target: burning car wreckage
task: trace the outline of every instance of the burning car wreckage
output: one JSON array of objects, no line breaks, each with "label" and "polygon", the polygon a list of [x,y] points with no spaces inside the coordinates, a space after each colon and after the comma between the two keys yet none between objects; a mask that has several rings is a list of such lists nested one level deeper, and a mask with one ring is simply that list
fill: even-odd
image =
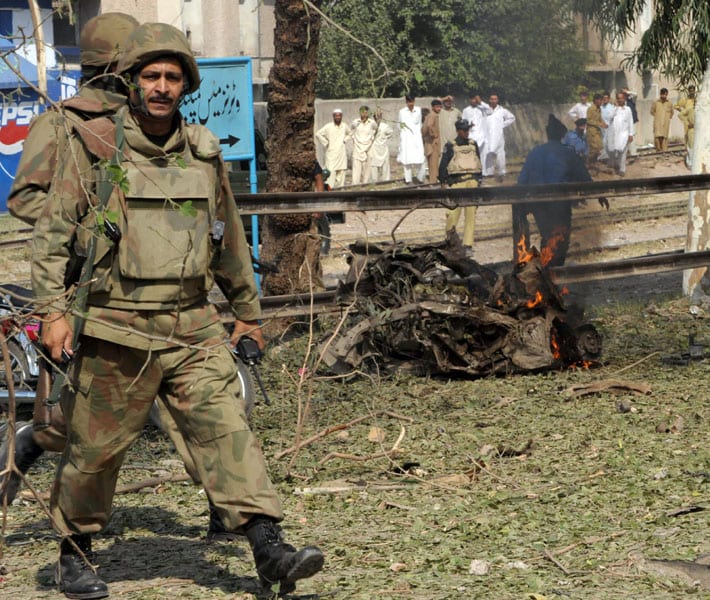
[{"label": "burning car wreckage", "polygon": [[333,373],[343,374],[372,367],[385,370],[407,370],[424,375],[453,375],[475,377],[490,375],[540,371],[597,364],[601,353],[601,337],[592,325],[584,322],[579,311],[566,307],[561,294],[534,247],[507,274],[501,275],[467,257],[456,233],[452,233],[444,242],[409,247],[401,243],[377,245],[363,242],[350,246],[353,255],[347,280],[339,285],[336,295],[337,303],[354,308],[340,334],[322,344],[323,361]]}]

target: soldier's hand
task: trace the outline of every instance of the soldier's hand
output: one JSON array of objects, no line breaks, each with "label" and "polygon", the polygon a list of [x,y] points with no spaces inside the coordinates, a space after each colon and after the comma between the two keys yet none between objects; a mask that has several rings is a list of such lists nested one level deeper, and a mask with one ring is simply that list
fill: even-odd
[{"label": "soldier's hand", "polygon": [[41,338],[43,344],[49,353],[53,361],[60,363],[66,362],[67,358],[73,356],[72,342],[73,334],[72,328],[63,313],[50,313],[42,323]]},{"label": "soldier's hand", "polygon": [[235,318],[234,325],[234,330],[230,339],[230,344],[233,349],[235,347],[240,337],[245,336],[250,337],[256,341],[259,349],[263,351],[266,345],[261,328],[257,321],[243,321]]}]

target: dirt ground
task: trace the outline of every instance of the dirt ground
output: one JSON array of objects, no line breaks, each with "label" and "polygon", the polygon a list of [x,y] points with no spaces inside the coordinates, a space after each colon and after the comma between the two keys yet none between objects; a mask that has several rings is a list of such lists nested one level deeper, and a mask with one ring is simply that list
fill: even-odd
[{"label": "dirt ground", "polygon": [[[710,362],[710,307],[692,305],[680,293],[680,274],[613,280],[573,290],[604,339],[603,364],[597,368],[478,379],[439,379],[370,372],[334,378],[319,365],[316,342],[327,339],[339,324],[334,316],[296,325],[272,341],[260,369],[272,404],[258,403],[251,419],[284,504],[286,536],[297,545],[318,544],[327,556],[324,572],[298,586],[298,598],[454,600],[465,599],[676,600],[681,597],[710,598],[710,453],[708,445]],[[230,598],[240,600],[270,597],[259,589],[246,541],[219,546],[206,543],[207,505],[202,488],[186,481],[166,481],[183,474],[182,463],[160,432],[149,426],[130,452],[120,476],[120,485],[158,478],[136,492],[116,495],[111,523],[96,539],[97,561],[114,598],[137,600]],[[52,581],[57,542],[41,504],[26,490],[4,513],[4,536],[0,559],[0,598],[57,599]],[[595,239],[575,238],[577,247],[608,246],[589,255],[577,253],[573,260],[590,262],[683,248],[685,214],[645,223],[622,224],[587,234]],[[335,240],[343,245],[364,234],[387,237],[399,215],[385,213],[349,214],[345,224],[334,227]],[[406,219],[403,234],[425,238],[443,229],[444,211],[419,211]],[[687,173],[677,156],[630,164],[627,178]],[[26,250],[3,254],[0,265],[3,281],[27,278]],[[30,483],[45,498],[53,477],[56,457],[44,456],[30,473]],[[508,260],[511,241],[497,239],[475,245],[480,262]],[[509,213],[504,208],[478,210],[481,232],[509,223]],[[325,266],[333,281],[344,269],[344,251],[333,250]],[[686,361],[690,334],[704,344],[705,360]],[[612,211],[622,203],[666,202],[661,197],[612,201]]]}]

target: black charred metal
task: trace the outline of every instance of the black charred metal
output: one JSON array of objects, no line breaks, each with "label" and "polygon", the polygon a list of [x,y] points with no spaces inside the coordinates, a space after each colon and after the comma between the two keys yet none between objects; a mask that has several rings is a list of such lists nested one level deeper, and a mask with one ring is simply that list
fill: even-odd
[{"label": "black charred metal", "polygon": [[323,361],[333,372],[341,374],[375,365],[378,370],[407,370],[426,375],[456,375],[474,377],[496,374],[538,371],[597,363],[601,355],[601,338],[592,325],[585,323],[581,312],[569,311],[558,289],[534,251],[527,262],[516,265],[509,274],[499,275],[467,257],[458,237],[454,233],[444,242],[418,246],[361,244],[351,248],[354,256],[348,278],[336,291],[335,302],[355,310],[336,338],[322,343]]}]

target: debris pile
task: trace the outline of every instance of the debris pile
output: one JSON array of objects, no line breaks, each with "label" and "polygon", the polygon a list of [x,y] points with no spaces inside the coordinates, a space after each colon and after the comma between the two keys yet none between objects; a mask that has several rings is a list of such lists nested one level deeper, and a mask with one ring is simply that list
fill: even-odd
[{"label": "debris pile", "polygon": [[425,375],[457,374],[476,377],[488,375],[538,371],[596,364],[601,354],[601,338],[593,326],[582,321],[582,315],[565,306],[562,296],[534,249],[507,274],[501,275],[467,257],[457,235],[453,233],[444,242],[422,245],[358,243],[350,247],[353,254],[348,281],[340,284],[336,296],[338,303],[356,309],[337,337],[322,344],[324,362],[333,372],[342,374],[369,366],[387,370],[402,369]]}]

